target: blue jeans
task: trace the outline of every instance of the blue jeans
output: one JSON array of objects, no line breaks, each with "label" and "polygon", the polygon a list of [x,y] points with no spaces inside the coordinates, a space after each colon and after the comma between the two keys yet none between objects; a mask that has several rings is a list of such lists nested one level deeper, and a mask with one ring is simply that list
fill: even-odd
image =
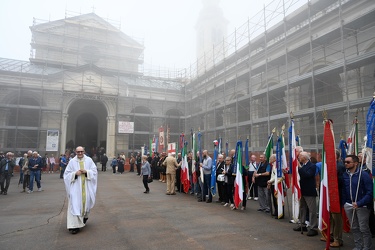
[{"label": "blue jeans", "polygon": [[37,187],[40,188],[41,188],[40,179],[41,175],[40,170],[35,170],[37,171],[30,171],[30,179],[29,190],[32,191],[33,191],[34,179],[35,177],[35,181],[37,182]]},{"label": "blue jeans", "polygon": [[212,201],[212,194],[210,190],[211,188],[211,174],[204,174],[203,192],[203,200],[206,200],[206,196],[208,193],[209,197],[208,200]]},{"label": "blue jeans", "polygon": [[54,171],[54,163],[50,163],[50,166],[49,171]]}]

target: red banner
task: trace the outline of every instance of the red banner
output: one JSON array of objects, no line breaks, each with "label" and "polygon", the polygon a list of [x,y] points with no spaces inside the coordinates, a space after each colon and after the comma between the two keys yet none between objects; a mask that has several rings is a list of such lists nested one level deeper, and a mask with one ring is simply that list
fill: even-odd
[{"label": "red banner", "polygon": [[334,140],[334,136],[332,126],[332,122],[333,121],[329,120],[325,122],[324,129],[324,147],[326,154],[327,173],[328,187],[330,206],[330,213],[341,213],[340,206],[338,187],[337,167],[336,162],[335,144]]}]

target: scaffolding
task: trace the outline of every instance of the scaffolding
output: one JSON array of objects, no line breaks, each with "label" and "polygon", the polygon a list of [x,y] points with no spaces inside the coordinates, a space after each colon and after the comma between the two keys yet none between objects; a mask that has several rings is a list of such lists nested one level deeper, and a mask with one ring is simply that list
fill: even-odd
[{"label": "scaffolding", "polygon": [[[304,146],[308,151],[321,151],[323,137],[322,112],[327,110],[329,118],[333,120],[336,141],[349,135],[352,122],[357,113],[360,121],[359,132],[362,139],[365,133],[365,117],[369,103],[375,90],[374,70],[375,48],[375,3],[370,1],[336,0],[321,1],[273,0],[257,14],[237,29],[227,38],[223,40],[223,45],[208,51],[191,66],[188,77],[192,81],[187,85],[186,128],[200,128],[204,135],[205,147],[211,149],[211,142],[221,136],[233,149],[239,137],[243,140],[250,138],[250,150],[254,152],[262,152],[266,145],[268,136],[273,128],[281,129],[283,124],[289,125],[290,113],[294,113],[295,126],[299,132]],[[218,62],[215,57],[221,57],[225,58]]]},{"label": "scaffolding", "polygon": [[[30,149],[45,153],[47,130],[60,130],[60,139],[64,141],[58,153],[64,153],[65,149],[73,149],[80,137],[87,132],[90,137],[96,137],[88,147],[88,151],[94,146],[106,148],[108,137],[115,137],[112,154],[122,152],[133,152],[148,142],[148,138],[153,136],[158,127],[167,125],[172,126],[182,124],[183,108],[178,106],[179,96],[186,82],[185,76],[178,70],[171,70],[145,71],[143,64],[143,43],[128,36],[121,32],[121,24],[115,21],[101,18],[94,13],[84,14],[67,12],[64,19],[53,21],[34,19],[30,29],[32,34],[30,56],[30,62],[0,58],[0,85],[2,89],[0,105],[0,111],[3,115],[1,121],[0,148],[5,151],[23,152]],[[121,121],[130,121],[135,123],[136,130],[134,134],[120,134],[117,130],[117,126],[108,127]],[[96,135],[83,130],[77,131],[77,121],[84,124],[90,121],[95,123]],[[164,97],[173,92],[178,95],[173,100],[168,100]],[[160,107],[161,114],[156,114],[154,109]],[[89,114],[83,117],[81,113]]]}]

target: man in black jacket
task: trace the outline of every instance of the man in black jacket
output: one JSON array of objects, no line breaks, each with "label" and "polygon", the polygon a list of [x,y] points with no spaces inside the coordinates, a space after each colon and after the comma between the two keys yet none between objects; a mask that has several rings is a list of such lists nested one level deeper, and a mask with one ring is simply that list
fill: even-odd
[{"label": "man in black jacket", "polygon": [[[298,158],[300,163],[298,173],[299,171],[300,179],[301,196],[300,205],[300,217],[299,219],[302,223],[306,217],[307,209],[309,210],[309,228],[307,236],[314,236],[318,235],[317,228],[317,216],[316,198],[317,194],[315,178],[316,169],[316,165],[311,162],[309,154],[306,152],[301,152]],[[306,225],[300,225],[292,229],[295,231],[307,231]]]},{"label": "man in black jacket", "polygon": [[102,155],[100,161],[101,159],[102,171],[106,172],[104,171],[106,171],[106,167],[108,160],[108,156],[107,158],[106,154],[104,154]]},{"label": "man in black jacket", "polygon": [[[8,195],[7,194],[7,192],[10,184],[10,180],[12,176],[13,170],[15,166],[15,164],[13,160],[13,153],[9,152],[8,151],[5,158],[1,160],[0,165],[0,180],[1,190],[0,194]],[[5,186],[4,187],[4,182],[6,182]]]},{"label": "man in black jacket", "polygon": [[221,154],[218,155],[218,160],[216,164],[216,175],[217,181],[216,179],[217,185],[219,198],[216,202],[225,204],[224,203],[225,199],[224,178],[223,180],[219,180],[218,177],[223,172],[225,164],[224,160],[224,156]]},{"label": "man in black jacket", "polygon": [[260,162],[256,171],[253,176],[253,181],[258,187],[258,195],[260,208],[257,210],[263,212],[270,213],[270,202],[269,191],[267,188],[267,183],[270,178],[271,167],[266,158],[264,154],[261,154],[259,158]]}]

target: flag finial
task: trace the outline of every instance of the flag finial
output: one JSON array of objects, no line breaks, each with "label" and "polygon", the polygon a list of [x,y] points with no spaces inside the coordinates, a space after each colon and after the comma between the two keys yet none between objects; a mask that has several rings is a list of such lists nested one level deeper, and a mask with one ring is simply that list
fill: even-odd
[{"label": "flag finial", "polygon": [[275,133],[276,129],[276,126],[272,131],[272,133]]},{"label": "flag finial", "polygon": [[285,129],[285,124],[283,124],[281,129],[282,129],[283,132]]},{"label": "flag finial", "polygon": [[324,120],[325,121],[327,121],[328,114],[326,110],[324,109],[322,113]]},{"label": "flag finial", "polygon": [[373,94],[373,98],[375,98],[375,91]]},{"label": "flag finial", "polygon": [[294,115],[292,111],[290,113],[290,118],[293,119],[294,119]]}]

